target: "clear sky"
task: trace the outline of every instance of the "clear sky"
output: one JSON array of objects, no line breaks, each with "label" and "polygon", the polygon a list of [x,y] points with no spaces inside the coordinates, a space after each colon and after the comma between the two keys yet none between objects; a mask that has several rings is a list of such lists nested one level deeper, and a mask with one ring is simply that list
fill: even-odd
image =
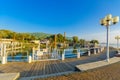
[{"label": "clear sky", "polygon": [[[105,27],[101,26],[99,23],[100,19],[104,17],[106,15],[110,13],[114,16],[120,16],[120,0],[0,0],[0,29],[9,29],[18,32],[42,32],[54,34],[57,33],[61,33],[66,32],[67,36],[78,36],[79,38],[88,39],[86,40],[97,39],[101,41],[99,42],[105,42],[106,40],[106,31]],[[120,25],[119,23],[111,27],[111,31],[110,33],[111,35],[110,40],[111,38],[111,43],[114,42],[115,42],[114,36],[119,35],[120,35]]]}]

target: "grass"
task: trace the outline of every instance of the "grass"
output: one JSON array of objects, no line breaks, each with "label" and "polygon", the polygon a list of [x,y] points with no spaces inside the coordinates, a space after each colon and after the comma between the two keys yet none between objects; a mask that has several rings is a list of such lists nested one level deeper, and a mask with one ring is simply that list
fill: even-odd
[{"label": "grass", "polygon": [[58,76],[54,77],[45,78],[41,79],[42,78],[36,79],[34,80],[120,80],[120,74],[119,76],[120,72],[120,62],[107,66],[103,67],[92,70],[91,70],[84,72],[78,72],[67,75]]}]

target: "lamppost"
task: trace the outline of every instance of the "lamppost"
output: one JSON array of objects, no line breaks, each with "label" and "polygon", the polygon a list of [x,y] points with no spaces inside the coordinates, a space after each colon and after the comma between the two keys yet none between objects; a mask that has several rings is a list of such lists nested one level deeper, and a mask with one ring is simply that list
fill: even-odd
[{"label": "lamppost", "polygon": [[106,52],[107,59],[106,59],[108,63],[109,61],[109,30],[110,28],[109,27],[113,24],[115,24],[119,22],[119,16],[113,17],[113,19],[111,14],[108,15],[104,17],[106,18],[101,19],[100,22],[101,25],[106,27],[107,31],[107,45],[106,43],[107,49],[107,54]]},{"label": "lamppost", "polygon": [[120,36],[116,36],[115,39],[117,39],[117,48],[119,54],[119,42]]}]

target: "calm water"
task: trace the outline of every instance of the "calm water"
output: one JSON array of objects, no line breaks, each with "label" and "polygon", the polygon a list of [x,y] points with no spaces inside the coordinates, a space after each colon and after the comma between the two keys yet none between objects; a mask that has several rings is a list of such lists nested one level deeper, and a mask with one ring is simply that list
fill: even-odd
[{"label": "calm water", "polygon": [[[18,62],[22,61],[23,62],[27,61],[27,57],[28,55],[27,54],[17,53],[18,54],[10,55],[7,57],[8,62],[9,61],[18,61]],[[77,53],[74,53],[73,50],[69,50],[65,51],[65,58],[76,58],[77,57]],[[82,51],[81,50],[80,55],[82,55],[86,52]],[[32,56],[32,52],[31,54],[28,54]]]},{"label": "calm water", "polygon": [[[117,44],[109,44],[109,46],[116,48],[117,48]],[[107,45],[105,44],[100,44],[100,45],[105,47]],[[119,46],[120,48],[120,43]]]},{"label": "calm water", "polygon": [[[73,51],[65,51],[65,58],[77,58],[77,53],[73,53]],[[80,51],[80,55],[83,55],[85,52],[84,51]]]},{"label": "calm water", "polygon": [[[7,60],[10,61],[20,61],[18,62],[23,61],[27,61],[27,58],[28,54],[25,54],[21,53],[18,53],[14,54],[12,56],[12,54],[7,57]],[[33,55],[31,54],[29,54],[29,55]]]},{"label": "calm water", "polygon": [[[28,55],[27,54],[19,53],[13,56],[9,55],[7,58],[8,61],[27,61],[27,57]],[[69,50],[65,51],[65,58],[76,58],[77,57],[77,53],[74,53],[73,50]],[[115,44],[110,44],[110,46],[116,48],[118,46]],[[80,51],[80,55],[83,55],[85,52],[86,51]],[[105,47],[106,45],[107,44],[102,44],[100,45]],[[32,56],[32,54],[32,53],[30,54],[28,54]],[[120,46],[120,45],[119,44],[119,46]]]}]

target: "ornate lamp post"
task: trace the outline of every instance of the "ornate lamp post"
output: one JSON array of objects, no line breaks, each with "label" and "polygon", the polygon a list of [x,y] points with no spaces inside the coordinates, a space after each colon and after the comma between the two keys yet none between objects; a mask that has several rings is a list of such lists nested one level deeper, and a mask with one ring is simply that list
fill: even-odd
[{"label": "ornate lamp post", "polygon": [[117,41],[117,49],[119,53],[119,42],[120,36],[116,36],[115,38]]},{"label": "ornate lamp post", "polygon": [[106,53],[107,57],[107,62],[109,62],[109,30],[110,28],[109,27],[113,24],[115,24],[119,22],[119,16],[113,17],[113,19],[111,14],[108,15],[104,17],[106,18],[101,19],[100,22],[101,25],[106,27],[107,31],[107,45],[106,43],[107,49],[107,55]]}]

